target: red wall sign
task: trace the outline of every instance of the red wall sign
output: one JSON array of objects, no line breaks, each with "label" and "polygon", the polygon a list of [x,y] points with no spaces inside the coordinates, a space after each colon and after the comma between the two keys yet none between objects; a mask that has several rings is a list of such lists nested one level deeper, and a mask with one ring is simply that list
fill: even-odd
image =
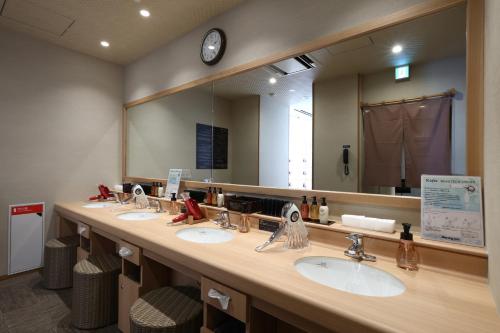
[{"label": "red wall sign", "polygon": [[43,213],[43,204],[36,204],[34,205],[19,206],[13,207],[11,209],[11,215],[21,215],[26,214]]}]

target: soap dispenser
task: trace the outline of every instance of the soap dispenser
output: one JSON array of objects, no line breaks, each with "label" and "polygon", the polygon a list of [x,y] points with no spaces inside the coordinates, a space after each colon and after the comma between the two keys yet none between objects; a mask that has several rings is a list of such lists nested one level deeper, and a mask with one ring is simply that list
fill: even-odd
[{"label": "soap dispenser", "polygon": [[224,195],[222,191],[222,188],[219,188],[219,193],[217,195],[217,207],[219,207],[219,208],[224,206]]},{"label": "soap dispenser", "polygon": [[403,227],[404,231],[400,235],[400,242],[396,258],[398,267],[402,268],[407,270],[414,271],[418,270],[418,255],[413,239],[413,235],[414,234],[410,233],[411,224],[407,223],[403,223]]},{"label": "soap dispenser", "polygon": [[324,196],[321,200],[321,205],[319,208],[319,218],[320,224],[323,224],[328,225],[329,214],[329,210],[328,206],[326,202],[326,198]]},{"label": "soap dispenser", "polygon": [[211,205],[216,206],[217,206],[217,188],[215,187],[214,186],[211,198]]},{"label": "soap dispenser", "polygon": [[204,203],[210,205],[212,201],[212,190],[210,186],[207,193],[206,192],[206,196],[204,202]]},{"label": "soap dispenser", "polygon": [[319,207],[317,201],[316,196],[313,196],[312,203],[310,209],[310,217],[313,222],[319,222]]},{"label": "soap dispenser", "polygon": [[309,219],[309,207],[306,196],[302,196],[302,201],[300,209],[302,219],[304,220],[302,221],[308,221]]}]

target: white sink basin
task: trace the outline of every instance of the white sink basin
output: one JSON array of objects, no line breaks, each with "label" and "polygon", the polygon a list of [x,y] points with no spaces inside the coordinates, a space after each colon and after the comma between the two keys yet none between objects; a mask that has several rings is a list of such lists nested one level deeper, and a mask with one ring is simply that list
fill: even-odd
[{"label": "white sink basin", "polygon": [[359,295],[381,297],[390,297],[402,294],[406,289],[405,285],[397,278],[390,274],[379,269],[350,260],[339,259],[330,257],[318,257],[301,258],[295,262],[295,268],[300,274],[309,279],[320,284],[336,289]]},{"label": "white sink basin", "polygon": [[123,213],[118,215],[117,217],[122,220],[131,221],[139,221],[150,220],[158,218],[158,214],[150,212],[126,212],[128,213]]},{"label": "white sink basin", "polygon": [[177,231],[176,236],[184,240],[197,243],[212,244],[217,243],[221,243],[229,241],[233,239],[234,237],[233,233],[225,230],[219,229],[200,227],[193,227]]},{"label": "white sink basin", "polygon": [[91,209],[98,208],[103,208],[110,207],[116,205],[116,203],[108,202],[91,202],[93,203],[89,203],[82,206],[85,208],[93,208]]}]

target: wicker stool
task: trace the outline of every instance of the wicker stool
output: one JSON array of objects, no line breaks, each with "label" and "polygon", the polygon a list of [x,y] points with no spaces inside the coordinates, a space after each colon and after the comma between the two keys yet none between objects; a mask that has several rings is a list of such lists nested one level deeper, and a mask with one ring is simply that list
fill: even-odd
[{"label": "wicker stool", "polygon": [[72,274],[74,266],[76,262],[76,250],[79,243],[79,236],[69,236],[50,240],[45,244],[44,255],[43,284],[46,289],[57,289],[70,288],[72,285],[73,276]]},{"label": "wicker stool", "polygon": [[200,298],[200,290],[193,287],[181,286],[175,287],[166,287],[154,290],[139,298],[133,305],[130,310],[130,332],[135,333],[147,333],[151,332],[158,333],[199,333],[202,325],[203,313],[203,307]]},{"label": "wicker stool", "polygon": [[118,313],[118,276],[121,270],[121,260],[117,257],[110,254],[104,255],[92,255],[87,258],[80,261],[74,266],[71,321],[74,326],[81,329],[92,329],[107,326],[116,322]]}]

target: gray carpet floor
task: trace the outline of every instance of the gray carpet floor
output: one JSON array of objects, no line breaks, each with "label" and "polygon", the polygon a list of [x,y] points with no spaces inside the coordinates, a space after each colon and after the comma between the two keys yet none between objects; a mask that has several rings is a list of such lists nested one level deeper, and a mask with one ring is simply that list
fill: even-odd
[{"label": "gray carpet floor", "polygon": [[33,272],[9,279],[0,282],[0,333],[28,333],[35,332],[39,333],[46,332],[87,332],[110,333],[120,332],[115,325],[96,330],[79,330],[72,327],[70,323],[71,299],[71,289],[59,290],[60,291],[47,290],[43,288],[41,274],[38,272]]}]

